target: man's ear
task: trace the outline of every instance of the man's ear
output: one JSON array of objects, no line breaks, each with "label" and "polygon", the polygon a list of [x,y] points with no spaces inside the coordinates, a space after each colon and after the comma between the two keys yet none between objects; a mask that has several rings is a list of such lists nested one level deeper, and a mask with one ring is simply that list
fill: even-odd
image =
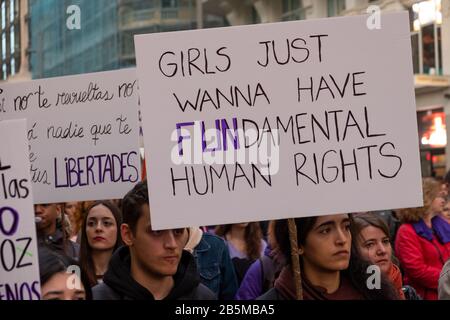
[{"label": "man's ear", "polygon": [[299,255],[303,255],[304,253],[304,247],[302,245],[298,245],[298,253]]},{"label": "man's ear", "polygon": [[134,241],[134,236],[131,229],[129,225],[125,223],[122,223],[120,227],[120,230],[123,243],[128,246],[132,246]]}]

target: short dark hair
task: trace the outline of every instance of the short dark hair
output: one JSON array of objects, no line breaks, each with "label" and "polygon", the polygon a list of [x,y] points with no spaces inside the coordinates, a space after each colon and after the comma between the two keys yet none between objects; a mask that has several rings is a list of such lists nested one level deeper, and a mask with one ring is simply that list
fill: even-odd
[{"label": "short dark hair", "polygon": [[[39,247],[38,250],[39,270],[40,274],[40,282],[42,286],[48,281],[56,274],[63,272],[67,272],[67,269],[71,266],[80,266],[75,260],[65,255],[60,254],[45,247]],[[80,267],[81,273],[81,281],[84,287],[86,295],[86,300],[92,300],[92,293],[90,285],[86,275]]]},{"label": "short dark hair", "polygon": [[136,234],[136,230],[137,222],[143,212],[142,206],[146,204],[149,205],[147,179],[136,184],[124,197],[122,203],[122,209],[123,223],[128,224],[133,234]]}]

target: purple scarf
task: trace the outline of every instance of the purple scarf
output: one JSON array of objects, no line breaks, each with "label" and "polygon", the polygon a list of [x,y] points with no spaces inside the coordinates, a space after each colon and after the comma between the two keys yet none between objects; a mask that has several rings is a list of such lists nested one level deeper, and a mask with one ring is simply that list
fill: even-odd
[{"label": "purple scarf", "polygon": [[422,219],[417,222],[412,224],[417,234],[422,237],[430,241],[434,240],[433,239],[433,232],[439,241],[444,244],[450,242],[450,224],[443,219],[439,216],[436,216],[431,220],[432,224],[432,228],[429,228]]},{"label": "purple scarf", "polygon": [[441,243],[445,244],[450,242],[450,224],[440,216],[435,216],[432,220],[432,227],[437,237],[440,241]]}]

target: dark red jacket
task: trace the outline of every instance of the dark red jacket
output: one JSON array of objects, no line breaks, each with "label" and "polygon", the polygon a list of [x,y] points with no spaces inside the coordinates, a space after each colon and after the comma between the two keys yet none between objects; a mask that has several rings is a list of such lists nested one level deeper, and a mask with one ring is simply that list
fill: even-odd
[{"label": "dark red jacket", "polygon": [[437,300],[438,296],[437,288],[439,276],[445,262],[450,256],[449,248],[440,242],[422,220],[421,222],[413,224],[402,224],[399,229],[396,237],[395,246],[396,254],[399,260],[404,273],[404,283],[410,285],[415,288],[418,294],[425,300]]}]

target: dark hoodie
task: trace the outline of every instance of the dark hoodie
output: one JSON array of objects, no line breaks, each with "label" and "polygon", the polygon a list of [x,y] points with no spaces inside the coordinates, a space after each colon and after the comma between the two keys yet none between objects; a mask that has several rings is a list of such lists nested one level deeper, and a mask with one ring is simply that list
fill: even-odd
[{"label": "dark hoodie", "polygon": [[[110,261],[108,271],[104,274],[103,283],[95,286],[92,291],[94,300],[155,300],[151,292],[134,280],[131,275],[130,268],[131,261],[129,248],[125,246],[118,249],[113,255]],[[200,283],[199,275],[198,275],[194,258],[189,252],[183,251],[181,259],[176,273],[174,276],[174,285],[168,296],[163,300],[214,300],[215,296],[209,289]]]},{"label": "dark hoodie", "polygon": [[[340,285],[337,291],[331,294],[327,293],[326,289],[321,287],[312,285],[304,276],[302,280],[303,296],[303,300],[360,300],[364,299],[363,295],[356,290],[351,284],[349,279],[342,275]],[[277,280],[276,280],[273,288],[258,298],[257,300],[296,300],[296,292],[294,276],[290,267],[286,266],[282,270]]]}]

